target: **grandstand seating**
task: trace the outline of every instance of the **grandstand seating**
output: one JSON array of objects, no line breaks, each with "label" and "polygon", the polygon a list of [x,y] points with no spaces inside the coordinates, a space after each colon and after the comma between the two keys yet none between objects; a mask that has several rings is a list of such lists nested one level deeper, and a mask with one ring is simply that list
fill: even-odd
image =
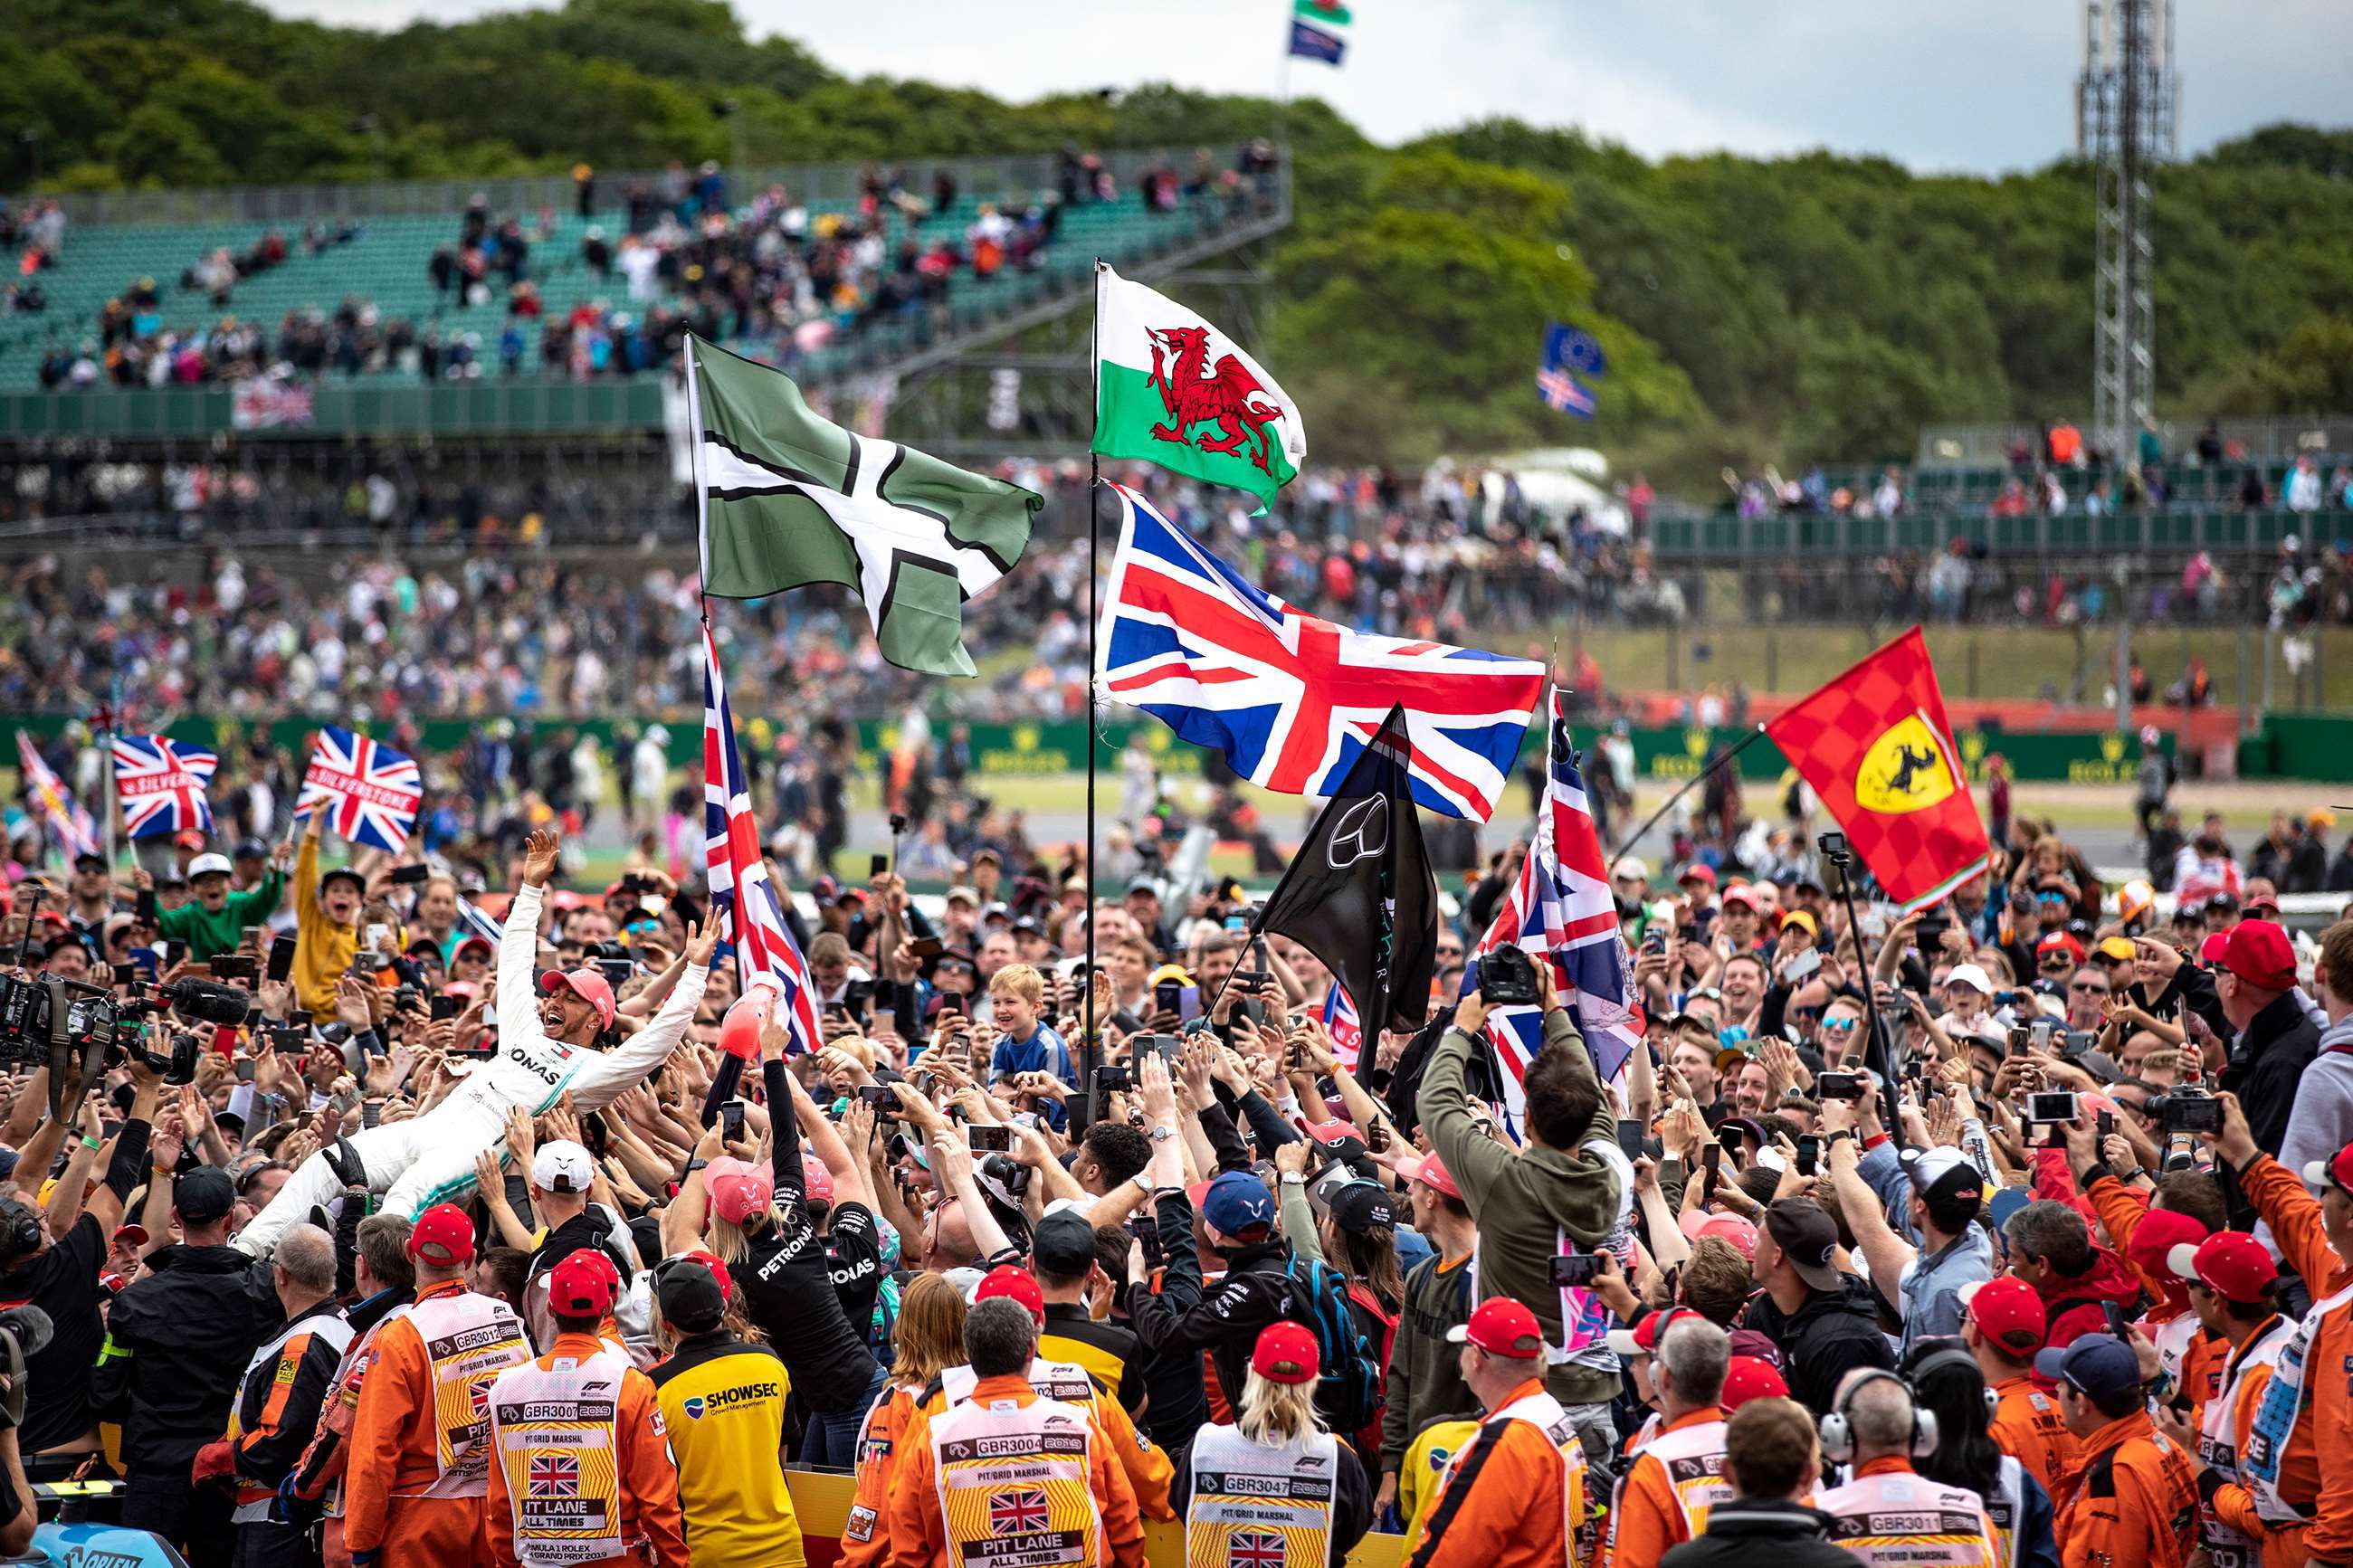
[{"label": "grandstand seating", "polygon": [[[436,247],[455,244],[462,214],[364,219],[357,239],[305,256],[300,223],[248,223],[144,226],[78,226],[68,234],[61,262],[38,275],[49,303],[44,312],[0,317],[0,393],[38,390],[38,363],[52,342],[69,348],[96,336],[102,306],[142,277],[154,279],[166,328],[210,327],[227,315],[256,324],[274,338],[287,312],[313,307],[331,313],[346,295],[375,305],[384,321],[407,319],[421,331],[437,324],[445,341],[454,332],[480,332],[485,377],[496,375],[496,341],[505,323],[503,276],[494,275],[494,299],[487,306],[461,309],[434,289],[427,268]],[[948,331],[959,331],[1083,282],[1095,257],[1130,264],[1215,229],[1227,216],[1222,207],[1187,206],[1168,214],[1149,213],[1130,195],[1116,202],[1067,207],[1044,268],[978,282],[960,272],[950,289]],[[626,213],[617,208],[583,218],[569,210],[554,216],[552,237],[533,243],[527,268],[552,318],[591,300],[628,310],[626,283],[617,273],[601,279],[579,259],[586,228],[598,223],[616,245],[628,227]],[[274,227],[289,247],[282,264],[237,283],[227,307],[216,307],[203,292],[180,288],[182,273],[218,247],[245,253]],[[863,334],[841,333],[806,367],[818,376],[885,360],[933,332],[934,322],[875,321]],[[923,220],[921,234],[962,236],[984,196],[966,192],[953,209]],[[904,221],[892,213],[889,241],[895,247]],[[811,219],[848,209],[812,205]],[[527,367],[538,370],[535,331]],[[519,214],[530,234],[537,215]]]}]

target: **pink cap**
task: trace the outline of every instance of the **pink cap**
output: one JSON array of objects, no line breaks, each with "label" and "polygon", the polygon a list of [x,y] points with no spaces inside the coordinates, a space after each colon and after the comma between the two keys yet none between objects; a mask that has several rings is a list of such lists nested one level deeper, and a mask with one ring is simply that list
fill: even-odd
[{"label": "pink cap", "polygon": [[705,1171],[705,1184],[713,1212],[723,1220],[740,1226],[768,1211],[774,1201],[774,1180],[770,1170],[728,1155],[712,1160]]},{"label": "pink cap", "polygon": [[805,1148],[800,1154],[806,1198],[813,1205],[831,1205],[834,1189],[832,1174],[823,1161]]},{"label": "pink cap", "polygon": [[610,1028],[617,1014],[617,1006],[610,984],[597,969],[586,967],[568,972],[550,971],[542,977],[542,991],[551,994],[562,988],[568,988],[596,1007],[603,1026]]}]

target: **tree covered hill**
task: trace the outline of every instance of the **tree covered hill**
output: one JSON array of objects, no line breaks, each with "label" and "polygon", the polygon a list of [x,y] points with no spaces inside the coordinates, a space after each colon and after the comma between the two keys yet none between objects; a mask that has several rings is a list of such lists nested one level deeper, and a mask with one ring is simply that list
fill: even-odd
[{"label": "tree covered hill", "polygon": [[[1577,133],[1499,120],[1381,148],[1322,103],[1209,95],[1162,86],[1012,103],[981,91],[836,73],[792,41],[749,38],[725,0],[591,0],[385,35],[279,19],[241,0],[16,0],[0,42],[0,188],[67,190],[403,177],[484,177],[590,164],[611,171],[730,156],[737,135],[753,163],[1131,146],[1219,146],[1277,133],[1295,149],[1299,222],[1273,256],[1281,300],[1271,363],[1308,407],[1319,457],[1412,462],[1438,454],[1590,438],[1620,458],[1698,480],[1719,464],[1907,456],[1923,423],[2083,412],[2090,401],[2092,175],[2072,160],[2003,178],[1915,174],[1887,161],[1820,153],[1771,161],[1721,155],[1650,161]],[[2160,173],[2156,192],[2160,397],[2173,416],[2353,408],[2353,132],[2277,124]],[[1588,430],[1541,406],[1530,381],[1543,321],[1551,317],[1588,325],[1609,352],[1602,418]]]}]

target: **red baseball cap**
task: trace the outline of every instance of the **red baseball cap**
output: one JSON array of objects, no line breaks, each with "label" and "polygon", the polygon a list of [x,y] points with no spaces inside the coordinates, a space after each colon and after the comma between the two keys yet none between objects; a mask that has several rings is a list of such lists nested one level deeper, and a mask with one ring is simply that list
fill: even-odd
[{"label": "red baseball cap", "polygon": [[1727,909],[1736,903],[1754,912],[1759,908],[1756,895],[1747,883],[1736,883],[1724,889],[1719,900],[1721,906]]},{"label": "red baseball cap", "polygon": [[431,1206],[417,1218],[406,1247],[410,1258],[442,1268],[467,1263],[474,1256],[476,1242],[474,1227],[465,1212],[454,1205],[445,1204]]},{"label": "red baseball cap", "polygon": [[1488,1352],[1515,1359],[1537,1359],[1543,1356],[1545,1345],[1537,1321],[1529,1307],[1511,1298],[1496,1297],[1478,1304],[1467,1322],[1450,1329],[1446,1336],[1451,1343],[1469,1342]]},{"label": "red baseball cap", "polygon": [[2210,932],[2200,942],[2198,956],[2199,963],[2205,965],[2212,965],[2220,963],[2229,945],[2230,932],[2226,931]]},{"label": "red baseball cap", "polygon": [[2073,935],[2063,931],[2047,932],[2037,943],[2037,957],[2054,952],[2064,952],[2078,964],[2083,963],[2086,955],[2083,944]]},{"label": "red baseball cap", "polygon": [[1041,1289],[1036,1279],[1029,1272],[1012,1265],[1000,1265],[989,1272],[976,1288],[972,1304],[997,1298],[1012,1300],[1020,1305],[1041,1325],[1044,1321],[1044,1305]]},{"label": "red baseball cap", "polygon": [[1314,1332],[1303,1325],[1285,1320],[1273,1322],[1261,1332],[1254,1345],[1250,1364],[1253,1372],[1272,1382],[1293,1384],[1313,1384],[1320,1374],[1319,1346]]},{"label": "red baseball cap", "polygon": [[2126,1249],[2130,1261],[2158,1279],[2168,1278],[2168,1262],[2178,1247],[2193,1249],[2209,1236],[2205,1226],[2190,1216],[2171,1210],[2151,1209],[2144,1214]]},{"label": "red baseball cap", "polygon": [[2042,1348],[2047,1332],[2047,1312],[2041,1296],[2031,1285],[2008,1275],[1963,1286],[1958,1293],[1966,1313],[1984,1333],[2012,1356],[2022,1358]]},{"label": "red baseball cap", "polygon": [[1459,1185],[1438,1154],[1434,1152],[1421,1159],[1414,1170],[1412,1179],[1423,1183],[1444,1195],[1460,1200],[1463,1197]]},{"label": "red baseball cap", "polygon": [[2295,962],[2293,947],[2284,929],[2272,921],[2243,919],[2230,929],[2221,957],[2221,966],[2246,984],[2266,990],[2284,992],[2295,984]]},{"label": "red baseball cap", "polygon": [[617,1010],[611,987],[601,973],[594,968],[583,967],[570,972],[548,971],[542,978],[542,991],[551,994],[563,988],[568,988],[596,1007],[603,1026],[611,1027]]},{"label": "red baseball cap", "polygon": [[1727,1415],[1749,1400],[1761,1397],[1788,1397],[1788,1389],[1782,1374],[1767,1362],[1753,1356],[1735,1355],[1730,1358],[1718,1403]]},{"label": "red baseball cap", "polygon": [[577,1249],[554,1267],[550,1275],[549,1305],[551,1312],[566,1318],[602,1317],[610,1310],[614,1297],[615,1267],[597,1247],[586,1247]]},{"label": "red baseball cap", "polygon": [[714,1213],[728,1223],[742,1226],[770,1209],[774,1200],[773,1173],[766,1166],[753,1164],[729,1155],[711,1160],[705,1173],[705,1188]]},{"label": "red baseball cap", "polygon": [[2185,1243],[2172,1247],[2168,1258],[2174,1274],[2202,1284],[2232,1301],[2247,1305],[2267,1300],[2275,1293],[2278,1269],[2269,1252],[2249,1232],[2223,1231],[2212,1234],[2193,1247]]},{"label": "red baseball cap", "polygon": [[1698,881],[1711,888],[1717,884],[1717,877],[1714,868],[1703,862],[1694,862],[1683,867],[1678,876],[1678,882]]},{"label": "red baseball cap", "polygon": [[1701,1317],[1694,1309],[1677,1306],[1666,1308],[1648,1313],[1630,1330],[1621,1329],[1609,1331],[1606,1337],[1609,1349],[1622,1356],[1645,1355],[1653,1353],[1659,1337],[1676,1321],[1684,1317]]}]

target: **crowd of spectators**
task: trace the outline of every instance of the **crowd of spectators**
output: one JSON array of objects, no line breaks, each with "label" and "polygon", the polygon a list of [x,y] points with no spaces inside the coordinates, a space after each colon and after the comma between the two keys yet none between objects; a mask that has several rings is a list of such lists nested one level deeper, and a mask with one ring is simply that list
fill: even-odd
[{"label": "crowd of spectators", "polygon": [[[1254,145],[1226,168],[1204,147],[1188,173],[1154,164],[1124,199],[1103,158],[1065,149],[1053,190],[965,205],[953,168],[935,169],[927,184],[896,166],[866,165],[851,211],[815,210],[776,183],[736,204],[716,163],[629,184],[620,233],[589,222],[574,250],[559,247],[556,213],[496,214],[481,193],[469,199],[452,242],[435,247],[425,264],[434,303],[421,318],[385,317],[368,300],[348,295],[331,314],[322,303],[288,311],[275,334],[227,312],[207,326],[174,322],[187,295],[227,312],[238,283],[285,262],[289,242],[273,228],[241,253],[223,246],[189,264],[172,292],[142,277],[103,306],[92,337],[47,346],[38,374],[45,391],[231,382],[259,374],[403,374],[434,380],[541,374],[582,378],[674,367],[689,330],[790,368],[830,345],[857,340],[882,322],[921,332],[940,324],[951,288],[960,279],[979,288],[1044,265],[1068,208],[1134,200],[1147,212],[1236,211],[1260,193],[1272,153]],[[49,202],[12,216],[24,244],[26,282],[12,286],[11,309],[46,309],[34,277],[61,240],[63,217]],[[298,241],[305,257],[365,238],[364,225],[311,226]],[[550,276],[590,277],[592,291],[566,309],[548,310],[542,283]],[[593,200],[594,174],[577,182]]]},{"label": "crowd of spectators", "polygon": [[[484,1496],[437,1493],[436,1385],[479,1384],[488,1425],[448,1428],[448,1443],[530,1446],[534,1401],[614,1467],[579,1472],[663,1568],[804,1554],[785,1465],[852,1472],[851,1560],[913,1568],[1082,1519],[1097,1560],[1141,1568],[1143,1520],[1179,1521],[1199,1553],[1261,1550],[1249,1514],[1276,1487],[1333,1565],[1369,1530],[1399,1531],[1416,1564],[1804,1563],[2175,1563],[2236,1546],[2325,1561],[2353,1519],[2321,1463],[2347,1415],[2342,1378],[2278,1402],[2241,1368],[2334,1363],[2347,1335],[2345,1194],[2353,1188],[2353,921],[2295,940],[2279,923],[2278,887],[2309,879],[2327,822],[2279,820],[2242,862],[2218,819],[2179,847],[2171,902],[2134,882],[2111,889],[2050,824],[2010,816],[1988,872],[1910,913],[1831,880],[1803,836],[1750,833],[1732,805],[1660,870],[1630,857],[1608,868],[1636,1002],[1623,1070],[1546,962],[1534,975],[1542,1044],[1511,1093],[1489,1044],[1482,939],[1519,875],[1514,852],[1489,858],[1436,923],[1428,1005],[1335,1036],[1327,969],[1290,937],[1246,942],[1249,893],[1232,879],[1126,855],[1143,818],[1125,817],[1098,868],[950,787],[920,801],[906,847],[861,883],[829,872],[884,847],[840,832],[815,869],[779,861],[816,1018],[793,1027],[733,1012],[741,977],[714,953],[699,851],[589,877],[577,844],[601,808],[695,821],[701,781],[649,747],[610,769],[554,736],[502,753],[493,720],[402,853],[333,854],[320,818],[288,836],[289,758],[230,744],[212,789],[217,830],[143,840],[129,870],[17,834],[0,871],[0,962],[131,997],[174,987],[142,1049],[99,1066],[19,1064],[0,1130],[0,1290],[46,1315],[0,1314],[26,1359],[22,1417],[0,1426],[0,1548],[23,1545],[37,1480],[121,1472],[123,1521],[173,1539],[195,1562],[410,1559],[488,1531],[501,1562],[546,1538],[523,1466],[491,1462]],[[801,792],[839,800],[850,755],[819,725],[807,772],[759,767],[758,832],[788,837]],[[1044,1474],[1038,1498],[943,1508],[939,1499]],[[913,899],[900,874],[931,845],[947,893]],[[575,1368],[619,1392],[565,1417]],[[2286,1462],[2256,1471],[2243,1439],[2263,1420]],[[512,613],[549,616],[549,594],[522,585]],[[201,1013],[206,1049],[174,1051]]]}]

